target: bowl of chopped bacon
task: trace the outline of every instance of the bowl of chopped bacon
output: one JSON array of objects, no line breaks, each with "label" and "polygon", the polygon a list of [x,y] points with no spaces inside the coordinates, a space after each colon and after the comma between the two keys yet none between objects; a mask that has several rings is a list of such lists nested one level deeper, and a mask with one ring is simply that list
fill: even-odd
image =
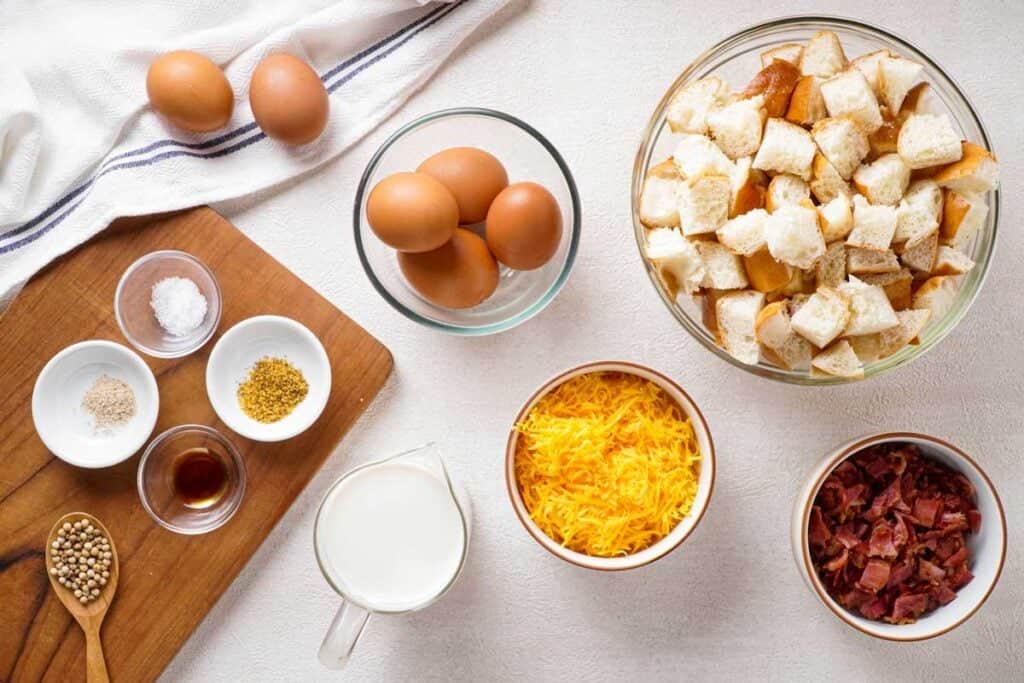
[{"label": "bowl of chopped bacon", "polygon": [[1004,511],[992,483],[975,461],[955,446],[934,437],[912,433],[887,433],[856,440],[837,448],[821,461],[796,499],[791,530],[794,555],[803,578],[822,602],[846,624],[869,635],[892,641],[922,640],[944,634],[969,619],[987,599],[999,578],[1006,556],[1006,529]]}]

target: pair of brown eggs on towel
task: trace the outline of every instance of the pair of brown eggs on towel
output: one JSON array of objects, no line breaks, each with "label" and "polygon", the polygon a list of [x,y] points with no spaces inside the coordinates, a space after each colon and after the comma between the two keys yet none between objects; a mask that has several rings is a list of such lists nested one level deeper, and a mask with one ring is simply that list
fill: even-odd
[{"label": "pair of brown eggs on towel", "polygon": [[[328,94],[318,74],[305,62],[286,53],[267,56],[255,69],[250,82],[249,101],[256,122],[269,137],[291,145],[307,144],[319,137],[326,125],[329,111]],[[234,102],[234,93],[222,70],[205,56],[189,51],[175,51],[160,56],[150,65],[146,83],[149,100],[155,110],[176,127],[193,132],[208,132],[224,127],[231,118]]]}]

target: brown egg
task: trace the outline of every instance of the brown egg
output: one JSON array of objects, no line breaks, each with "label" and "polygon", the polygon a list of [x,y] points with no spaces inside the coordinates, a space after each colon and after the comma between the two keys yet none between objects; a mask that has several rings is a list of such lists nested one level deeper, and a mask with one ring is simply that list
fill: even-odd
[{"label": "brown egg", "polygon": [[486,241],[494,256],[508,267],[519,270],[532,270],[545,264],[555,253],[560,243],[562,232],[562,220],[560,208],[554,196],[543,186],[530,182],[521,182],[510,185],[495,198],[489,209],[486,220]]},{"label": "brown egg", "polygon": [[483,150],[471,147],[456,147],[441,151],[422,162],[417,171],[431,175],[447,187],[455,198],[458,204],[461,224],[470,224],[483,221],[493,200],[508,184],[507,172],[499,160]]},{"label": "brown egg", "polygon": [[231,87],[222,70],[205,56],[189,51],[174,51],[158,57],[149,67],[146,82],[147,93],[152,107],[172,124],[185,130],[196,132],[207,132],[223,127],[232,116],[234,96]]},{"label": "brown egg", "polygon": [[398,253],[399,266],[410,285],[425,298],[436,305],[457,309],[473,307],[488,298],[497,288],[499,277],[498,267],[484,240],[468,229],[458,228],[450,240],[440,248],[424,253]]},{"label": "brown egg", "polygon": [[311,142],[320,136],[326,125],[329,111],[329,100],[327,92],[317,73],[305,62],[291,55],[279,54],[266,57],[257,67],[250,82],[249,100],[252,111],[258,125],[269,137],[291,145],[299,145]]},{"label": "brown egg", "polygon": [[405,252],[423,252],[436,249],[451,239],[458,225],[458,206],[452,194],[437,180],[427,174],[408,172],[400,172],[387,177],[378,182],[371,191],[367,201],[366,210],[369,225],[378,238],[395,249]]}]

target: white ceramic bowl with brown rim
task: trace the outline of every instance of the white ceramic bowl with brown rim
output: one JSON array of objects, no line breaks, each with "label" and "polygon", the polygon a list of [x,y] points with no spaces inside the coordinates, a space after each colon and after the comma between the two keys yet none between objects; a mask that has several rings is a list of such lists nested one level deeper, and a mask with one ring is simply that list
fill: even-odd
[{"label": "white ceramic bowl with brown rim", "polygon": [[[861,632],[881,639],[899,642],[918,641],[942,635],[963,623],[979,609],[991,593],[1001,573],[1006,555],[1006,524],[1002,505],[989,478],[973,459],[957,447],[941,439],[923,434],[907,432],[889,432],[856,439],[835,448],[819,462],[796,497],[791,526],[791,541],[796,564],[805,582],[822,603],[846,624]],[[971,556],[969,569],[975,575],[972,581],[957,591],[957,597],[951,602],[924,615],[912,624],[891,624],[866,618],[845,608],[830,597],[813,567],[808,541],[808,527],[812,505],[823,482],[838,465],[857,452],[875,445],[894,442],[914,444],[920,448],[923,455],[941,463],[962,474],[970,481],[976,492],[976,501],[982,520],[979,533],[967,536]]]},{"label": "white ceramic bowl with brown rim", "polygon": [[[703,518],[711,496],[715,475],[715,455],[713,441],[705,418],[690,396],[675,382],[659,372],[637,364],[621,361],[600,361],[577,366],[562,373],[545,382],[525,403],[512,423],[506,449],[506,480],[508,492],[514,509],[523,526],[538,543],[554,555],[568,562],[587,569],[614,571],[631,569],[648,564],[665,556],[684,542]],[[659,541],[640,551],[626,556],[610,557],[593,556],[577,552],[563,546],[543,532],[530,516],[519,492],[515,472],[515,456],[519,435],[514,426],[522,422],[540,399],[568,380],[578,376],[598,372],[617,372],[634,375],[655,383],[675,401],[690,420],[702,457],[697,492],[690,513],[678,523],[670,533]]]}]

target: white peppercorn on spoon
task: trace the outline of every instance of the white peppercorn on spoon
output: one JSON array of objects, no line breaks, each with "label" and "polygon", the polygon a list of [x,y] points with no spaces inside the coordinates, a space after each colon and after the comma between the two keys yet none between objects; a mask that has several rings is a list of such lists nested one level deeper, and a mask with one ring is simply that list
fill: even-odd
[{"label": "white peppercorn on spoon", "polygon": [[[117,552],[112,536],[100,521],[87,513],[75,512],[63,516],[55,524],[48,535],[46,550],[46,569],[52,586],[58,597],[84,631],[86,639],[87,683],[108,683],[109,679],[102,648],[100,633],[101,625],[112,601],[118,584],[119,568]],[[111,557],[109,576],[96,599],[86,604],[82,604],[69,588],[59,583],[59,578],[52,570],[56,569],[50,551],[59,531],[65,523],[72,523],[87,519],[109,542]]]}]

